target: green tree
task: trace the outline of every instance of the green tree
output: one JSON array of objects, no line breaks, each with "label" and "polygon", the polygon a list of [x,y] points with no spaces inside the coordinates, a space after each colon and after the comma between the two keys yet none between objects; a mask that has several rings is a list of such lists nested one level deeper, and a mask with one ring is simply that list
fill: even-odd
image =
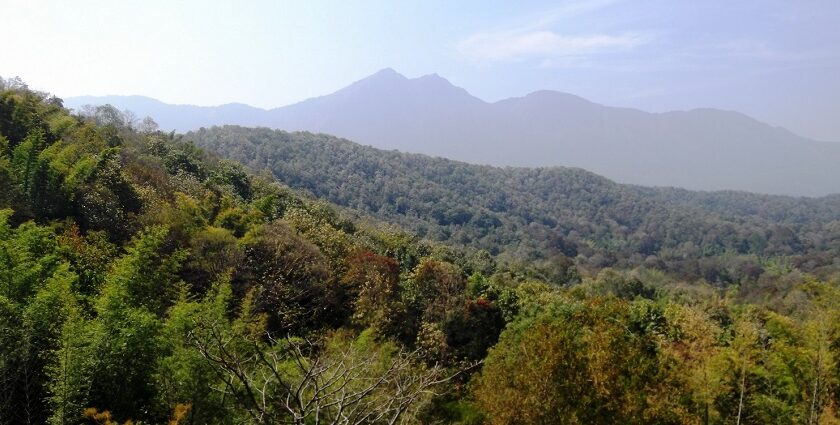
[{"label": "green tree", "polygon": [[237,278],[243,280],[247,289],[257,289],[257,310],[268,314],[269,329],[274,333],[279,331],[282,335],[291,332],[296,333],[317,327],[333,317],[331,308],[335,302],[326,285],[330,275],[327,260],[316,246],[298,236],[294,230],[282,221],[278,220],[259,227],[248,234],[243,241],[245,256]]},{"label": "green tree", "polygon": [[163,350],[166,354],[159,357],[154,378],[161,410],[171,409],[179,404],[192,406],[186,416],[189,423],[216,424],[224,424],[235,423],[242,419],[231,404],[234,402],[223,389],[224,385],[212,363],[208,362],[194,346],[192,342],[200,328],[214,324],[219,327],[230,322],[233,299],[229,278],[221,276],[200,301],[190,300],[185,292],[169,311],[161,333]]},{"label": "green tree", "polygon": [[649,305],[639,305],[607,299],[594,299],[585,303],[572,302],[559,299],[532,317],[524,317],[505,329],[498,344],[491,349],[480,377],[476,380],[474,394],[478,404],[489,414],[489,423],[689,423],[693,421],[680,402],[683,384],[670,373],[670,359],[659,349],[662,320]]}]

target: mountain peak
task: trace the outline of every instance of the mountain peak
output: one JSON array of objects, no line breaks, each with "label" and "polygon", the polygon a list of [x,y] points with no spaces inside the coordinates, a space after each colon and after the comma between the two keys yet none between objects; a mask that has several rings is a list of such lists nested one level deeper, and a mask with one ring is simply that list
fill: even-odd
[{"label": "mountain peak", "polygon": [[[391,68],[385,68],[330,95],[343,100],[352,99],[379,102],[384,98],[395,99],[395,96],[402,96],[404,100],[412,99],[416,100],[420,98],[440,102],[452,102],[456,99],[466,99],[470,102],[484,102],[471,95],[464,89],[456,86],[446,79],[435,73],[413,78],[408,78]],[[315,99],[323,100],[328,96],[323,96]]]},{"label": "mountain peak", "polygon": [[429,73],[431,74],[426,74],[417,78],[418,79],[438,80],[440,80],[449,81],[447,80],[436,73]]},{"label": "mountain peak", "polygon": [[443,77],[436,73],[428,74],[412,79],[412,80],[429,84],[435,84],[455,87],[449,80]]},{"label": "mountain peak", "polygon": [[386,67],[363,79],[363,80],[374,79],[395,79],[404,80],[408,79],[404,75],[389,67]]},{"label": "mountain peak", "polygon": [[551,90],[539,90],[520,97],[514,97],[501,100],[495,102],[496,105],[506,107],[512,106],[530,108],[536,111],[557,111],[559,107],[566,111],[569,108],[598,108],[602,106],[583,98],[569,93]]},{"label": "mountain peak", "polygon": [[408,80],[408,78],[391,68],[384,68],[375,73],[363,78],[340,90],[337,93],[356,90],[367,87],[391,87],[402,84]]},{"label": "mountain peak", "polygon": [[592,104],[593,102],[579,96],[570,93],[552,90],[537,90],[526,95],[524,98],[535,99],[545,99],[562,100],[568,102],[575,102],[579,103]]},{"label": "mountain peak", "polygon": [[414,78],[409,78],[393,69],[389,67],[388,68],[384,68],[369,76],[358,81],[357,83],[373,81],[379,83],[385,82],[388,83],[419,83],[429,85],[445,86],[456,87],[450,81],[436,73],[427,74]]}]

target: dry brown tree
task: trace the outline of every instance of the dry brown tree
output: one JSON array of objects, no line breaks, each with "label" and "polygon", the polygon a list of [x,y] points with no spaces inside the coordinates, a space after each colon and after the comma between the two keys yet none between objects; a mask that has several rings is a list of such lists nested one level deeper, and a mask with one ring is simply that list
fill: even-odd
[{"label": "dry brown tree", "polygon": [[462,373],[476,366],[472,364],[452,369],[437,364],[429,365],[423,363],[416,352],[397,348],[392,344],[383,344],[372,341],[362,342],[339,332],[318,345],[304,338],[275,338],[243,339],[211,325],[191,335],[192,342],[204,358],[212,364],[221,382],[219,390],[232,397],[247,411],[251,422],[260,423],[308,424],[394,424],[406,422],[446,384]]}]

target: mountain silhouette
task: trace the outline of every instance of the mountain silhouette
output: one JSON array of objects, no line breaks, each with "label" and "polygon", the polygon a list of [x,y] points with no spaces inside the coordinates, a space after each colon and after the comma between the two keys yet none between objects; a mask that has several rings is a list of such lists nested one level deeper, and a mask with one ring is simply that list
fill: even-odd
[{"label": "mountain silhouette", "polygon": [[379,148],[428,154],[472,163],[508,166],[569,166],[583,168],[624,183],[652,186],[672,186],[698,190],[741,190],[761,193],[816,196],[840,192],[840,143],[813,141],[735,112],[710,109],[656,113],[600,105],[568,93],[544,90],[491,103],[482,100],[435,74],[409,79],[389,67],[328,95],[269,110],[236,104],[207,107],[167,104],[142,96],[77,97],[64,100],[67,107],[78,108],[86,104],[108,104],[156,119],[163,129],[184,131],[224,124],[268,127],[286,130],[328,133]]}]

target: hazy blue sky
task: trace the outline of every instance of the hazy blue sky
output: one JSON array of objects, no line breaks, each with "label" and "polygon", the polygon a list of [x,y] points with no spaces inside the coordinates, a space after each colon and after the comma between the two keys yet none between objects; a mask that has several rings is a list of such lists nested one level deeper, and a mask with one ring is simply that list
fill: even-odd
[{"label": "hazy blue sky", "polygon": [[68,1],[0,0],[0,76],[20,75],[33,87],[64,95],[144,94],[167,102],[211,105],[236,101],[264,107],[280,106],[333,91],[384,67],[392,67],[410,77],[436,72],[481,98],[491,101],[540,89],[554,89],[573,93],[600,103],[658,111],[710,107],[737,110],[812,138],[840,141],[840,0],[762,1],[705,0],[459,1],[224,1]]}]

